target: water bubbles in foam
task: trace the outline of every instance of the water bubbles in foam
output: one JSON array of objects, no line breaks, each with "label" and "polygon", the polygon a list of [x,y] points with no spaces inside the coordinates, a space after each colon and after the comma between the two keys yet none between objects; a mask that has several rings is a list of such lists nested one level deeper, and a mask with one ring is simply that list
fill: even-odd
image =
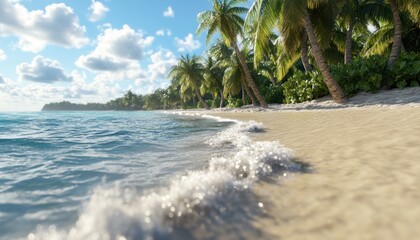
[{"label": "water bubbles in foam", "polygon": [[248,145],[252,142],[248,135],[249,133],[262,132],[263,130],[263,124],[253,121],[247,122],[238,122],[234,125],[230,127],[226,130],[219,133],[214,137],[207,141],[209,145],[217,147],[226,145],[230,144],[234,146],[239,147],[244,145]]}]

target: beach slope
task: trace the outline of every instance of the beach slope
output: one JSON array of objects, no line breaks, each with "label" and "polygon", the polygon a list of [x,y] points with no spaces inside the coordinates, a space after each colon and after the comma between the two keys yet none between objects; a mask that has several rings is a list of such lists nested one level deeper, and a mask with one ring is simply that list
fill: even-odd
[{"label": "beach slope", "polygon": [[410,89],[389,91],[374,95],[366,94],[357,96],[344,106],[332,107],[328,101],[290,106],[272,106],[270,111],[257,112],[252,109],[239,109],[228,112],[212,112],[211,115],[242,120],[254,120],[264,123],[266,132],[254,136],[255,140],[278,141],[294,151],[297,159],[310,165],[310,172],[294,174],[275,183],[260,182],[254,189],[265,202],[267,216],[254,221],[252,224],[274,239],[414,239],[420,235],[420,228],[416,227],[420,220],[420,100],[419,87]]}]

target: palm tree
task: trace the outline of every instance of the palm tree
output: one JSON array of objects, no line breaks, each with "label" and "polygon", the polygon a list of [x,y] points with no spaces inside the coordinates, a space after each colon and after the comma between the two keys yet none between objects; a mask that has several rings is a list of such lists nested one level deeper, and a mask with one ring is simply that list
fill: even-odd
[{"label": "palm tree", "polygon": [[200,87],[202,83],[203,79],[204,71],[204,67],[201,63],[199,57],[194,55],[191,57],[188,55],[184,56],[181,56],[177,65],[173,66],[170,71],[168,77],[172,79],[176,79],[179,83],[181,87],[180,91],[182,95],[190,89],[192,90],[201,103],[204,108],[208,109],[209,107],[203,98],[200,92]]},{"label": "palm tree", "polygon": [[[387,69],[390,70],[397,60],[401,52],[404,48],[403,43],[403,18],[405,12],[410,16],[408,21],[412,21],[415,25],[419,26],[420,20],[420,0],[388,0],[389,7],[391,16],[384,20],[388,20],[389,24],[383,24],[383,29],[378,29],[375,35],[368,44],[371,46],[375,46],[376,48],[381,50],[386,49],[387,45],[391,43],[390,34],[390,30],[393,30],[392,40],[392,44],[388,61],[387,65]],[[381,7],[384,6],[385,2],[378,0],[366,1],[377,8],[371,11],[370,16],[373,17],[381,16],[383,21],[383,16],[387,16],[386,8],[385,10]],[[392,25],[389,20],[393,19],[392,20]]]},{"label": "palm tree", "polygon": [[[231,58],[219,63],[226,68],[223,80],[225,87],[225,96],[229,94],[238,94],[238,89],[242,89],[242,101],[243,105],[246,105],[246,94],[251,100],[252,105],[257,106],[258,99],[254,95],[251,89],[247,83],[244,79],[246,78],[245,73],[240,66],[240,62],[236,55],[232,55]],[[240,86],[240,88],[237,87]]]},{"label": "palm tree", "polygon": [[305,8],[303,13],[304,17],[304,22],[305,28],[312,46],[312,52],[314,56],[316,62],[324,78],[324,80],[334,100],[339,103],[346,101],[346,98],[343,91],[330,72],[322,53],[321,48],[318,42],[309,14],[307,9]]},{"label": "palm tree", "polygon": [[407,12],[410,16],[412,21],[416,23],[418,27],[420,24],[420,0],[388,0],[392,15],[394,30],[393,42],[392,44],[391,53],[387,65],[387,69],[390,70],[397,60],[402,49],[404,48],[402,38],[403,40],[402,33],[402,20],[400,14],[400,10]]},{"label": "palm tree", "polygon": [[237,95],[242,89],[242,103],[246,106],[245,94],[249,96],[253,105],[257,107],[257,100],[248,85],[244,80],[246,77],[242,67],[241,66],[238,58],[233,48],[229,47],[224,41],[218,40],[208,51],[209,55],[210,55],[216,59],[215,65],[224,70],[223,78],[224,96],[226,97],[229,95]]},{"label": "palm tree", "polygon": [[344,64],[349,64],[352,60],[352,53],[353,55],[352,46],[352,41],[354,26],[356,22],[357,20],[358,22],[357,16],[359,8],[359,0],[344,0],[343,3],[344,1],[341,12],[340,12],[338,20],[346,29],[345,33],[346,33],[345,43],[344,60]]},{"label": "palm tree", "polygon": [[[324,58],[320,43],[330,42],[328,34],[332,32],[329,30],[329,24],[321,24],[317,24],[318,29],[316,33],[310,14],[315,14],[317,11],[325,13],[318,15],[323,19],[314,18],[315,21],[320,21],[325,22],[324,19],[328,18],[326,23],[330,23],[335,17],[333,5],[331,1],[299,0],[268,1],[266,0],[255,0],[255,1],[248,14],[252,18],[259,18],[261,27],[261,35],[257,36],[263,38],[270,35],[266,32],[271,30],[277,22],[283,37],[286,51],[291,52],[297,49],[302,40],[302,30],[304,29],[307,33],[315,61],[323,76],[330,93],[335,101],[341,103],[347,100],[344,93],[331,74]],[[267,40],[261,39],[257,42],[262,43]],[[318,42],[317,34],[321,38]]]},{"label": "palm tree", "polygon": [[[255,1],[251,7],[245,20],[245,30],[247,30],[249,44],[254,50],[254,66],[257,67],[263,61],[268,59],[277,65],[276,76],[277,74],[277,81],[281,81],[295,64],[299,56],[299,45],[292,46],[288,45],[288,51],[286,51],[285,43],[283,38],[278,36],[271,31],[272,27],[275,23],[273,16],[279,13],[281,9],[281,2],[277,1],[272,4],[262,4],[262,1]],[[300,44],[300,57],[306,71],[308,72],[312,71],[312,67],[309,62],[308,51],[308,38],[306,32],[302,28],[302,36]]]},{"label": "palm tree", "polygon": [[[376,1],[371,0],[366,3],[368,7],[364,9],[364,13],[376,29],[373,33],[366,37],[366,42],[362,51],[364,55],[370,55],[377,54],[382,55],[389,54],[388,64],[387,66],[389,70],[397,58],[396,55],[399,55],[399,52],[404,51],[406,45],[407,49],[415,50],[418,49],[418,44],[416,32],[420,28],[419,14],[420,8],[418,7],[420,4],[420,0],[412,0],[401,1],[397,2],[400,13],[397,15],[392,12],[390,6],[383,1],[376,0]],[[396,22],[401,22],[401,29],[396,31],[401,31],[401,43],[399,44],[399,33],[395,34],[396,30],[394,16],[397,18]],[[414,5],[416,1],[418,2],[418,5]],[[398,51],[398,45],[400,45],[400,50]],[[417,11],[417,15],[413,13]]]},{"label": "palm tree", "polygon": [[197,30],[198,34],[207,29],[207,44],[213,36],[218,30],[226,44],[233,47],[245,74],[247,83],[248,83],[259,102],[262,107],[267,108],[268,106],[264,98],[261,94],[255,82],[247,65],[245,58],[241,52],[238,45],[237,38],[238,35],[242,35],[242,28],[244,21],[240,15],[247,12],[247,8],[236,6],[240,3],[246,2],[246,0],[213,0],[213,9],[208,11],[203,12],[198,15],[199,26]]},{"label": "palm tree", "polygon": [[204,78],[204,83],[201,88],[205,91],[210,92],[215,96],[219,95],[220,97],[220,108],[222,108],[224,104],[223,83],[224,69],[217,65],[215,61],[212,57],[210,57],[210,56],[205,59],[204,64],[205,69]]}]

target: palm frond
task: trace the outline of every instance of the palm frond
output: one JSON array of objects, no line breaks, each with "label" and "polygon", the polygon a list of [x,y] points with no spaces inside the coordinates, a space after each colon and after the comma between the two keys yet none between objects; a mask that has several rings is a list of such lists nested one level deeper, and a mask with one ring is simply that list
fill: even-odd
[{"label": "palm frond", "polygon": [[254,58],[254,66],[258,65],[258,62],[262,60],[265,53],[265,49],[268,49],[269,47],[270,36],[272,35],[272,30],[275,25],[279,19],[279,15],[281,11],[281,6],[280,1],[256,0],[255,2],[249,11],[246,19],[246,23],[245,28],[249,29],[253,28],[254,34],[253,38]]},{"label": "palm frond", "polygon": [[391,45],[393,41],[393,26],[392,24],[388,24],[383,26],[376,31],[368,38],[364,47],[362,50],[365,56],[368,56],[376,54],[384,54],[389,50]]},{"label": "palm frond", "polygon": [[402,10],[407,11],[415,24],[419,27],[420,27],[420,0],[399,0],[398,3],[398,4]]},{"label": "palm frond", "polygon": [[304,18],[307,7],[307,0],[285,0],[284,5],[282,9],[282,13],[281,20],[282,21],[281,28],[281,33],[284,39],[285,50],[290,53],[294,51],[298,48],[301,37],[302,32],[304,28]]},{"label": "palm frond", "polygon": [[360,13],[360,17],[362,17],[367,20],[373,21],[388,22],[392,21],[392,13],[389,7],[383,1],[375,0],[368,0],[361,6]]},{"label": "palm frond", "polygon": [[321,4],[314,10],[310,11],[311,22],[313,23],[315,32],[320,45],[324,49],[329,47],[331,40],[333,31],[336,25],[337,10],[331,2],[326,3],[328,4]]},{"label": "palm frond", "polygon": [[277,81],[282,81],[287,74],[290,70],[300,58],[300,54],[297,52],[292,52],[294,53],[287,54],[285,53],[281,55],[277,61]]},{"label": "palm frond", "polygon": [[244,7],[231,7],[233,8],[229,8],[228,11],[231,14],[243,14],[249,11],[248,10],[248,9]]}]

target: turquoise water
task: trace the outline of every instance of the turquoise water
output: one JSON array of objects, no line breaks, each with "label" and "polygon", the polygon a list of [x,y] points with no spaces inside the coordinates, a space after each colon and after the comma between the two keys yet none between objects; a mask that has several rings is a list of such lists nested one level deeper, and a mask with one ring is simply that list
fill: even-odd
[{"label": "turquoise water", "polygon": [[253,194],[254,183],[287,171],[300,171],[300,165],[294,162],[290,151],[276,142],[253,142],[250,135],[263,131],[262,124],[254,122],[240,122],[190,114],[168,114],[157,112],[37,112],[33,113],[0,113],[0,239],[57,240],[113,239],[120,240],[143,239],[178,239],[259,238],[261,230],[252,228],[251,220],[264,215],[264,201]]},{"label": "turquoise water", "polygon": [[201,118],[193,118],[150,112],[38,112],[34,113],[0,113],[0,235],[5,239],[12,237],[24,237],[39,225],[49,226],[53,224],[59,228],[68,226],[76,221],[83,202],[88,201],[91,192],[97,185],[111,185],[116,182],[124,187],[134,188],[139,192],[165,185],[175,175],[185,171],[202,167],[206,162],[206,158],[201,157],[209,154],[210,149],[202,143],[209,135],[230,124]]}]

